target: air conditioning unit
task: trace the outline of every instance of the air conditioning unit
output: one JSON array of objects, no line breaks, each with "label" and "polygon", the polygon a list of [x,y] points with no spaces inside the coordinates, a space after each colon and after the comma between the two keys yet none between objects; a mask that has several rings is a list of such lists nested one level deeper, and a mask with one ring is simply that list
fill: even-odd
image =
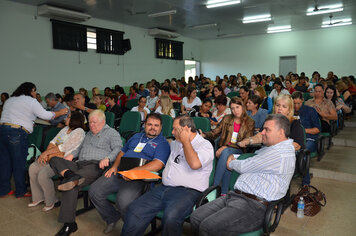
[{"label": "air conditioning unit", "polygon": [[175,38],[179,37],[181,35],[175,32],[170,31],[157,28],[153,28],[148,30],[148,34],[151,36],[158,37]]},{"label": "air conditioning unit", "polygon": [[80,22],[85,21],[91,18],[92,17],[88,14],[72,10],[66,9],[61,8],[44,4],[37,7],[37,14],[40,16],[48,17],[54,19],[69,21],[76,22]]}]

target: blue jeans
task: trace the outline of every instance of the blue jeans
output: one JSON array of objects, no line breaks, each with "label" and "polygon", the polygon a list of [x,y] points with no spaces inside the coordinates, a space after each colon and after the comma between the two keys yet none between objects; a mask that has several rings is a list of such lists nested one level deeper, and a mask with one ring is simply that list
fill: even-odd
[{"label": "blue jeans", "polygon": [[[316,147],[316,141],[310,140],[306,140],[306,148],[311,152],[315,152],[317,148]],[[309,168],[305,176],[303,177],[302,182],[302,186],[306,185],[310,185],[310,177]]]},{"label": "blue jeans", "polygon": [[227,169],[226,164],[228,157],[233,154],[241,154],[243,150],[228,147],[223,150],[218,161],[216,168],[214,179],[214,185],[220,185],[221,182],[222,194],[227,194],[228,192],[229,185],[231,173],[232,172]]},{"label": "blue jeans", "polygon": [[28,141],[27,139],[28,135],[23,129],[12,128],[9,126],[0,125],[0,196],[3,196],[7,194],[11,191],[11,182],[10,184],[11,176],[13,175],[16,187],[15,194],[16,197],[20,197],[24,195],[27,191],[25,180],[26,175],[26,161],[28,149]]},{"label": "blue jeans", "polygon": [[143,235],[146,229],[157,213],[163,210],[164,212],[162,223],[163,227],[162,231],[162,235],[175,235],[180,236],[182,233],[182,227],[185,218],[191,214],[193,207],[200,195],[200,192],[196,190],[183,187],[173,187],[161,185],[154,188],[137,199],[127,208],[121,235],[139,236]]}]

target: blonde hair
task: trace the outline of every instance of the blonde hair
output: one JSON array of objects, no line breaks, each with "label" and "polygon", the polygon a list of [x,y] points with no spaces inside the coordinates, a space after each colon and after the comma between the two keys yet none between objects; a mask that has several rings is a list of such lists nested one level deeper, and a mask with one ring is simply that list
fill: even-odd
[{"label": "blonde hair", "polygon": [[104,122],[106,121],[106,117],[104,111],[100,110],[101,109],[97,109],[91,112],[90,113],[88,117],[90,120],[90,117],[95,116],[101,121],[105,121]]},{"label": "blonde hair", "polygon": [[264,88],[261,86],[257,86],[255,89],[255,91],[258,91],[260,95],[261,99],[265,99],[267,96],[267,95]]},{"label": "blonde hair", "polygon": [[343,81],[340,80],[336,82],[335,85],[335,86],[340,93],[341,93],[346,90],[348,90],[348,85]]},{"label": "blonde hair", "polygon": [[101,100],[100,105],[104,105],[105,103],[105,99],[106,97],[104,95],[98,94],[95,96],[93,97],[97,97]]},{"label": "blonde hair", "polygon": [[171,99],[169,98],[171,97],[165,96],[161,96],[160,99],[160,101],[162,109],[162,113],[166,115],[170,115],[170,113],[173,108],[173,104]]},{"label": "blonde hair", "polygon": [[84,96],[88,96],[88,91],[84,88],[80,88],[79,90],[80,94],[82,91]]},{"label": "blonde hair", "polygon": [[[94,87],[93,89],[92,87],[92,92],[95,92],[95,95],[101,94],[100,93],[100,91],[98,87]],[[94,94],[92,94],[93,95],[94,97]]]},{"label": "blonde hair", "polygon": [[294,105],[293,100],[291,96],[287,94],[281,94],[275,99],[273,109],[273,114],[277,114],[275,112],[275,108],[278,101],[282,100],[287,103],[289,109],[289,113],[288,113],[287,117],[290,121],[294,120]]}]

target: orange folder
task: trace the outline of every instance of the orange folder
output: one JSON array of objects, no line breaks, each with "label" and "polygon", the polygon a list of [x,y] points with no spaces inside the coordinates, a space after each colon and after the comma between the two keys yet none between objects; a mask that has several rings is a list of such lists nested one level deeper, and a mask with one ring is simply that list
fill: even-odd
[{"label": "orange folder", "polygon": [[147,179],[145,180],[152,179],[158,179],[162,178],[160,176],[150,172],[151,171],[145,170],[129,170],[127,171],[119,171],[118,173],[126,177],[131,180],[136,180]]}]

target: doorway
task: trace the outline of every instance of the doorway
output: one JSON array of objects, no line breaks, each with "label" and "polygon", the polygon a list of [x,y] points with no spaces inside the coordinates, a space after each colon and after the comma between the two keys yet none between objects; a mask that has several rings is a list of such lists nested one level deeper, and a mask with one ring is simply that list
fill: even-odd
[{"label": "doorway", "polygon": [[198,61],[190,60],[186,60],[184,61],[185,67],[185,79],[187,83],[190,76],[194,78],[197,74],[199,77],[200,73],[200,62]]},{"label": "doorway", "polygon": [[279,65],[279,75],[283,75],[285,77],[289,72],[296,73],[297,66],[296,63],[296,56],[280,56]]}]

